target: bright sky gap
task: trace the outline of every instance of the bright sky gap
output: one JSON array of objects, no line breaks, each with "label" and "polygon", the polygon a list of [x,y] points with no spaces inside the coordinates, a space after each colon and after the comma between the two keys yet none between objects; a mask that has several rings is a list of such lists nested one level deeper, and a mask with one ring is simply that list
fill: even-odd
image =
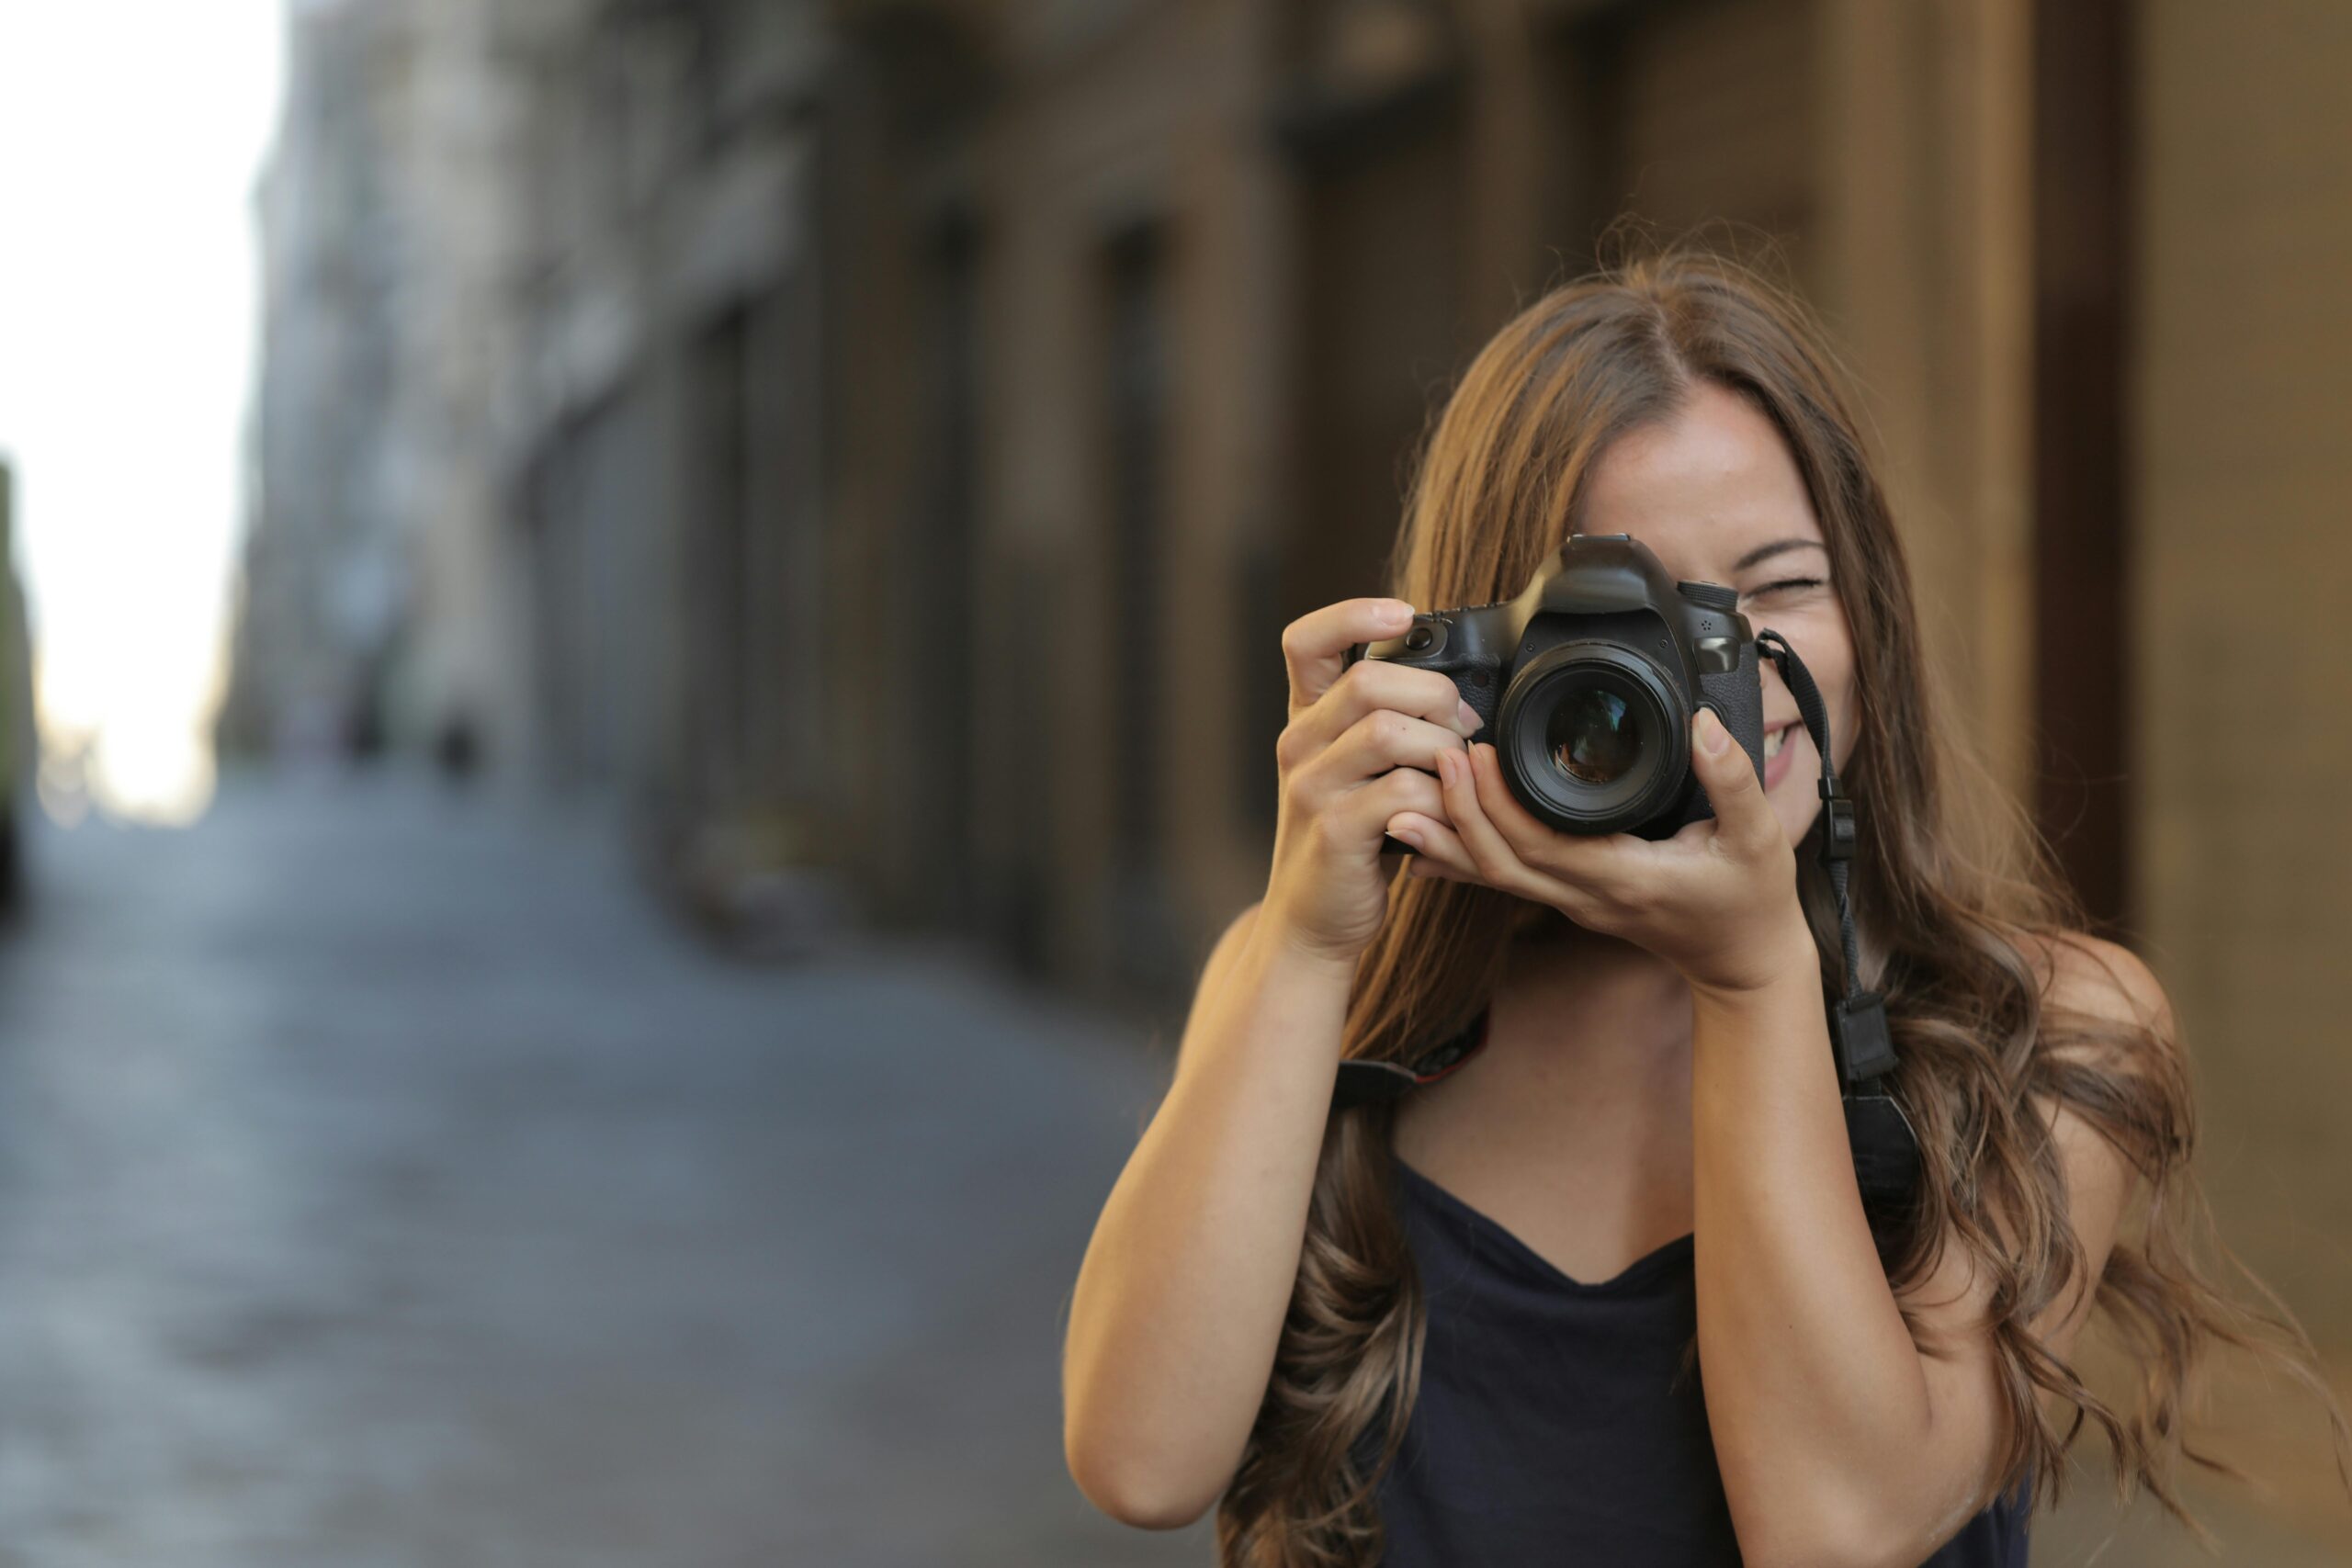
[{"label": "bright sky gap", "polygon": [[280,0],[142,0],[106,6],[0,0],[0,446],[17,473],[17,561],[31,604],[47,807],[69,821],[89,802],[112,816],[177,824],[201,814],[213,791],[210,721],[225,682],[231,576],[244,514],[245,423],[255,350],[258,276],[252,197],[277,115],[283,24]]}]

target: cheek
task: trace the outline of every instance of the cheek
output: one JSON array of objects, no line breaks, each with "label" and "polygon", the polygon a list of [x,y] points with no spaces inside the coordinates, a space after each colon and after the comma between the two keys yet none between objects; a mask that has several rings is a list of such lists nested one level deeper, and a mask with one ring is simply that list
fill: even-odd
[{"label": "cheek", "polygon": [[1838,731],[1833,738],[1833,761],[1841,780],[1841,784],[1849,769],[1859,738],[1860,706],[1849,699]]},{"label": "cheek", "polygon": [[[1784,635],[1818,686],[1829,713],[1834,762],[1842,777],[1855,747],[1860,709],[1854,686],[1852,645],[1842,610],[1833,604],[1781,612],[1777,617],[1750,617],[1759,629],[1768,626]],[[1812,827],[1821,808],[1818,794],[1819,760],[1806,733],[1802,764],[1792,766],[1771,793],[1770,799],[1792,843],[1798,842]],[[1777,674],[1767,674],[1768,683],[1777,681]]]},{"label": "cheek", "polygon": [[1820,678],[1832,725],[1832,762],[1842,776],[1855,750],[1859,731],[1860,706],[1854,677],[1850,648],[1840,646]]},{"label": "cheek", "polygon": [[[1853,645],[1842,608],[1833,603],[1808,608],[1804,614],[1783,616],[1788,625],[1781,628],[1815,681],[1829,713],[1834,765],[1842,774],[1852,753],[1858,732],[1860,710],[1854,678]],[[1817,803],[1817,793],[1809,784],[1804,792],[1809,821],[1811,807]]]},{"label": "cheek", "polygon": [[1840,657],[1827,658],[1811,666],[1826,704],[1830,728],[1834,764],[1842,774],[1851,758],[1857,739],[1860,710],[1850,664],[1839,649]]}]

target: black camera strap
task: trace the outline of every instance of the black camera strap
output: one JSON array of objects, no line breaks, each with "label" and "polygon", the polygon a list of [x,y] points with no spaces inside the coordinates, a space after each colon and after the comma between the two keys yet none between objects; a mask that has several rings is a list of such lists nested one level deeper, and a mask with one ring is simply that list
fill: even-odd
[{"label": "black camera strap", "polygon": [[1868,1206],[1897,1205],[1908,1199],[1918,1175],[1919,1153],[1916,1133],[1893,1091],[1897,1063],[1881,993],[1862,988],[1858,942],[1849,890],[1849,867],[1859,840],[1855,803],[1842,792],[1835,773],[1826,705],[1809,671],[1781,633],[1767,629],[1757,633],[1758,649],[1774,662],[1799,705],[1801,716],[1821,758],[1818,858],[1831,881],[1838,908],[1843,963],[1843,995],[1828,999],[1827,1024],[1839,1077],[1845,1119],[1859,1186]]},{"label": "black camera strap", "polygon": [[[1764,629],[1755,638],[1761,653],[1772,660],[1792,693],[1821,761],[1818,858],[1827,874],[1837,899],[1843,963],[1843,994],[1828,1000],[1827,1020],[1858,1185],[1875,1219],[1882,1207],[1907,1201],[1917,1178],[1919,1156],[1916,1133],[1892,1092],[1897,1063],[1882,996],[1860,986],[1859,946],[1847,883],[1859,836],[1855,803],[1840,790],[1833,764],[1826,706],[1811,674],[1781,633]],[[1420,1055],[1410,1064],[1352,1059],[1340,1063],[1332,1102],[1334,1111],[1395,1099],[1462,1067],[1487,1042],[1487,1010],[1483,1008],[1465,1028]]]}]

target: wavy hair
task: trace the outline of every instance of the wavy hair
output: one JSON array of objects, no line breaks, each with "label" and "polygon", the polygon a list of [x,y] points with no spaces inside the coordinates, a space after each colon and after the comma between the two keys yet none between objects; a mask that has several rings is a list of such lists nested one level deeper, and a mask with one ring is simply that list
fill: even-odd
[{"label": "wavy hair", "polygon": [[[2181,1419],[2189,1375],[2216,1343],[2245,1349],[2290,1372],[2326,1404],[2342,1468],[2351,1432],[2291,1312],[2220,1242],[2193,1168],[2197,1116],[2189,1064],[2165,1019],[2128,1025],[2061,1008],[2045,998],[2054,945],[2092,924],[2030,818],[1946,717],[1951,703],[1924,658],[1906,558],[1825,333],[1798,299],[1751,265],[1683,241],[1620,261],[1543,295],[1501,329],[1466,368],[1421,447],[1388,570],[1389,593],[1423,606],[1487,604],[1515,595],[1576,525],[1582,489],[1599,454],[1627,431],[1671,418],[1702,381],[1738,393],[1772,421],[1795,457],[1819,519],[1854,645],[1859,731],[1846,771],[1863,839],[1850,875],[1863,985],[1883,994],[1901,1062],[1897,1090],[1924,1144],[1924,1180],[1881,1245],[1891,1285],[1899,1291],[1930,1275],[1949,1237],[1994,1277],[1990,1315],[2003,1392],[2002,1492],[2030,1473],[2039,1504],[2062,1497],[2069,1450],[2087,1419],[2105,1431],[2120,1497],[2138,1483],[2201,1540],[2213,1538],[2182,1504],[2173,1479],[2178,1456],[2243,1481],[2236,1468],[2185,1441]],[[1391,1108],[1372,1106],[1332,1116],[1319,1155],[1295,1284],[1266,1395],[1216,1524],[1221,1568],[1364,1568],[1382,1551],[1374,1489],[1397,1451],[1418,1393],[1426,1306],[1392,1198]],[[1384,926],[1357,966],[1343,1030],[1347,1056],[1397,1061],[1468,1021],[1498,983],[1512,933],[1544,911],[1498,889],[1397,874]],[[2030,1326],[2087,1268],[2071,1226],[2061,1153],[2032,1097],[2069,1107],[2124,1155],[2146,1184],[2141,1234],[2116,1237],[2094,1307],[2143,1374],[2120,1408],[2096,1395]],[[1829,986],[1845,984],[1833,895],[1812,850],[1817,824],[1798,850],[1800,888]],[[2209,1241],[2267,1305],[2246,1307],[2221,1290],[2199,1248]],[[2074,1411],[2062,1432],[2038,1392],[2054,1391]]]}]

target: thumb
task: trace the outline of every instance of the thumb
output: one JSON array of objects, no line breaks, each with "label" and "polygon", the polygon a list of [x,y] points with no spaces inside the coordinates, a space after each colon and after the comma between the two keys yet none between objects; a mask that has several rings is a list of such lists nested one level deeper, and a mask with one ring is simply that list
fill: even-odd
[{"label": "thumb", "polygon": [[1734,738],[1712,706],[1702,705],[1694,718],[1691,737],[1692,765],[1717,819],[1720,831],[1740,848],[1761,848],[1768,828],[1774,834],[1781,832],[1761,784],[1758,761]]}]

